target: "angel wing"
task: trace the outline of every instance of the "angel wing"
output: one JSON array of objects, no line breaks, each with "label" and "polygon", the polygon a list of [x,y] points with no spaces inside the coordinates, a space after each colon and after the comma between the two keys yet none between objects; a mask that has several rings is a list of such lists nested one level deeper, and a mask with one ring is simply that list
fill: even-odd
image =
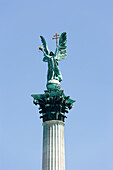
[{"label": "angel wing", "polygon": [[44,50],[48,56],[49,52],[49,51],[45,40],[43,36],[40,36],[44,49]]},{"label": "angel wing", "polygon": [[56,56],[56,58],[57,60],[61,60],[65,58],[67,56],[66,51],[66,46],[67,48],[66,42],[67,44],[66,36],[66,32],[64,32],[61,34],[61,38],[59,40],[59,46],[56,48],[58,48],[58,52]]}]

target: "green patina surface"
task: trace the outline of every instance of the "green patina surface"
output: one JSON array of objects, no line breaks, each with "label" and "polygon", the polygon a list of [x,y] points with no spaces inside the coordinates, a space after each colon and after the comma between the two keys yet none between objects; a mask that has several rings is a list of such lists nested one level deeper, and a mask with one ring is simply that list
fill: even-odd
[{"label": "green patina surface", "polygon": [[73,103],[76,102],[69,97],[71,96],[66,96],[63,91],[64,90],[60,90],[60,86],[61,87],[60,83],[62,80],[62,76],[58,66],[58,61],[63,59],[67,56],[66,54],[66,50],[67,44],[66,46],[67,41],[66,32],[63,32],[60,37],[58,46],[56,43],[56,49],[54,54],[52,51],[50,53],[49,50],[48,50],[46,42],[43,36],[40,36],[43,46],[38,48],[43,52],[44,56],[43,61],[48,63],[47,83],[46,88],[47,86],[47,90],[43,93],[45,94],[34,94],[30,95],[34,98],[33,102],[35,105],[39,105],[39,113],[42,115],[39,117],[43,119],[43,122],[50,120],[60,120],[64,121],[66,117],[66,113],[68,113],[68,109],[69,110],[73,107]]},{"label": "green patina surface", "polygon": [[[49,52],[46,42],[43,36],[40,36],[43,46],[44,47],[39,49],[43,52],[44,57],[43,60],[43,61],[48,63],[48,67],[47,80],[47,89],[53,89],[57,88],[56,89],[60,88],[60,85],[59,85],[62,80],[62,76],[60,70],[58,66],[58,61],[62,60],[63,59],[67,56],[66,51],[66,46],[67,48],[66,42],[67,44],[66,37],[66,32],[63,32],[61,35],[61,36],[59,40],[59,45],[56,45],[56,49],[54,54],[51,50],[51,52]],[[50,84],[56,84],[52,86]]]},{"label": "green patina surface", "polygon": [[33,102],[35,105],[39,105],[39,111],[40,109],[39,113],[43,115],[40,116],[40,118],[43,118],[43,122],[49,120],[60,120],[64,121],[64,120],[66,117],[66,112],[67,114],[69,109],[70,110],[73,106],[73,102],[74,104],[75,100],[73,100],[68,96],[65,95],[63,91],[64,90],[50,91],[46,90],[44,94],[36,94],[30,95],[34,98]]}]

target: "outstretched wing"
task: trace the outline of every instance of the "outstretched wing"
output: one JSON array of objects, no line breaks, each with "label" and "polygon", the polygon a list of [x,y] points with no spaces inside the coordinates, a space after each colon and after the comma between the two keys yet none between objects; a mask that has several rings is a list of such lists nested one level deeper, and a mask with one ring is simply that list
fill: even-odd
[{"label": "outstretched wing", "polygon": [[43,36],[40,36],[44,49],[44,50],[48,56],[49,52],[48,47],[47,48],[46,42]]},{"label": "outstretched wing", "polygon": [[58,52],[57,57],[56,55],[57,60],[61,60],[65,58],[67,56],[66,51],[67,44],[66,46],[67,40],[66,41],[67,36],[66,38],[66,32],[64,32],[61,34],[61,38],[59,40]]}]

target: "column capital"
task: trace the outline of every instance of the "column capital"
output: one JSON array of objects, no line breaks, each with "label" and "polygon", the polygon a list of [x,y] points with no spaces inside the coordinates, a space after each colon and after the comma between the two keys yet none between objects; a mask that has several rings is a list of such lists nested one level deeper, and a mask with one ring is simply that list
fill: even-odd
[{"label": "column capital", "polygon": [[33,102],[35,105],[39,105],[39,111],[40,109],[39,113],[41,114],[43,114],[39,117],[43,119],[43,122],[51,120],[60,120],[64,122],[64,119],[68,117],[66,117],[66,112],[67,114],[69,109],[70,110],[73,106],[73,102],[74,104],[75,100],[73,100],[69,97],[71,96],[66,96],[63,91],[64,90],[46,90],[44,94],[36,94],[30,95],[34,98]]}]

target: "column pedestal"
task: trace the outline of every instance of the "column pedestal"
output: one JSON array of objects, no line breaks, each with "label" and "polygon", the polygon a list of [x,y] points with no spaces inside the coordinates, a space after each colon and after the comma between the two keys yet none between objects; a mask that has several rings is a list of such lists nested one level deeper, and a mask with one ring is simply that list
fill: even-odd
[{"label": "column pedestal", "polygon": [[65,170],[65,155],[64,138],[64,127],[65,123],[62,121],[56,120],[52,120],[50,121],[45,121],[43,124],[43,151],[42,166],[42,170]]}]

